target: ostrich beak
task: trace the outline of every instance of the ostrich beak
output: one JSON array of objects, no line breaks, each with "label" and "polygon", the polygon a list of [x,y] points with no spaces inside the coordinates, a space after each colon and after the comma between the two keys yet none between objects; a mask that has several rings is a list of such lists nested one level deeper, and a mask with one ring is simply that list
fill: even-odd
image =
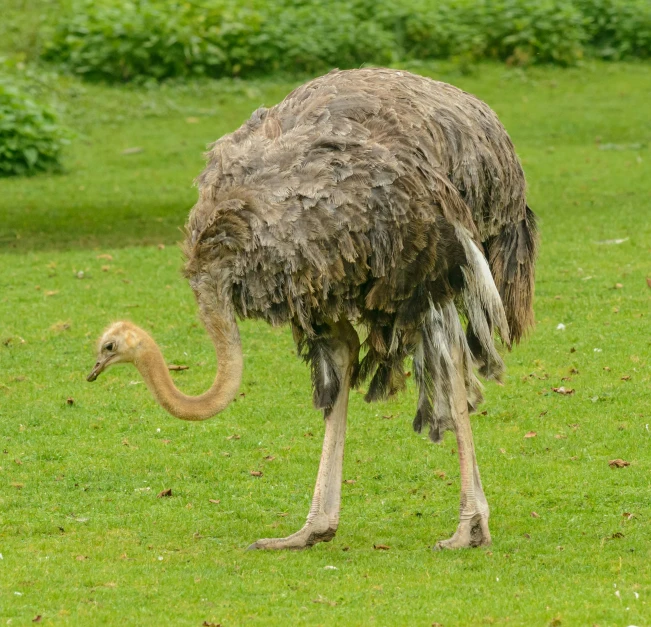
[{"label": "ostrich beak", "polygon": [[105,359],[103,360],[97,361],[95,365],[90,373],[87,377],[87,382],[92,382],[96,380],[99,375],[103,372],[108,363],[109,359]]}]

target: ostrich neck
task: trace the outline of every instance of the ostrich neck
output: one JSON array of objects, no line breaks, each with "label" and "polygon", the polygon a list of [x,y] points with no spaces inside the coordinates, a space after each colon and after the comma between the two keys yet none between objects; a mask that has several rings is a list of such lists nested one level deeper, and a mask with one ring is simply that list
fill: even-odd
[{"label": "ostrich neck", "polygon": [[154,340],[148,336],[142,354],[134,363],[156,400],[164,409],[177,418],[193,421],[207,419],[222,411],[234,398],[240,386],[243,367],[243,360],[240,339],[236,323],[231,318],[203,321],[215,347],[218,363],[218,369],[212,386],[200,396],[189,396],[181,392],[174,384],[163,356]]}]

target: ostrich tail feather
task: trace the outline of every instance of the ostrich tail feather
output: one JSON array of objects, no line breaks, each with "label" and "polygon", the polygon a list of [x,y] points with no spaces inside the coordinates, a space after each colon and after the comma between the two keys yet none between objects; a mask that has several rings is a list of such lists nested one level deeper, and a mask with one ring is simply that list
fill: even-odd
[{"label": "ostrich tail feather", "polygon": [[445,304],[431,303],[429,312],[425,318],[414,352],[414,372],[419,391],[418,409],[412,425],[416,432],[421,432],[425,426],[429,426],[429,438],[436,442],[441,440],[445,431],[454,429],[454,416],[452,411],[453,379],[457,376],[455,364],[452,355],[457,351],[462,357],[461,366],[467,394],[469,412],[473,412],[483,399],[481,384],[474,374],[473,367],[477,366],[481,375],[486,378],[499,380],[504,370],[504,363],[495,346],[494,331],[498,332],[505,344],[509,346],[510,336],[506,313],[486,259],[468,231],[463,226],[457,226],[456,233],[465,253],[466,261],[461,268],[464,280],[461,296],[468,322],[467,329],[464,334],[457,308],[451,299]]},{"label": "ostrich tail feather", "polygon": [[522,219],[516,223],[505,224],[499,234],[489,239],[486,243],[490,266],[506,312],[512,341],[518,343],[534,323],[533,302],[535,274],[535,264],[538,246],[538,236],[535,213],[527,206]]},{"label": "ostrich tail feather", "polygon": [[499,380],[504,370],[504,363],[496,348],[494,340],[494,331],[497,331],[505,345],[510,348],[510,333],[506,313],[487,261],[479,247],[463,227],[457,227],[457,236],[462,244],[466,255],[466,263],[462,268],[464,283],[462,294],[463,304],[468,318],[467,343],[480,372],[485,378]]}]

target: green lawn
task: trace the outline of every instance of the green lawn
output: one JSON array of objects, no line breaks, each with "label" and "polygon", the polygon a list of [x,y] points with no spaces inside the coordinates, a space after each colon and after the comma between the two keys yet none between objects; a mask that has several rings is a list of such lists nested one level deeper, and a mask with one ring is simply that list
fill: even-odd
[{"label": "green lawn", "polygon": [[[650,361],[651,192],[650,65],[597,64],[570,70],[539,68],[525,72],[484,64],[471,76],[456,75],[445,66],[429,65],[417,69],[475,92],[496,110],[512,136],[528,175],[531,205],[539,215],[543,242],[538,272],[535,333],[506,357],[509,370],[504,387],[487,384],[485,414],[472,418],[480,466],[491,509],[492,548],[434,553],[430,546],[453,533],[458,517],[459,470],[451,434],[439,447],[410,431],[416,396],[413,389],[387,404],[366,405],[358,393],[352,397],[344,478],[341,529],[333,542],[299,553],[245,552],[250,541],[297,530],[307,514],[321,448],[322,418],[311,406],[308,370],[295,358],[289,331],[249,322],[241,324],[246,365],[241,397],[220,416],[203,424],[175,421],[156,406],[133,368],[114,368],[91,385],[84,378],[93,363],[95,338],[109,321],[126,317],[151,330],[170,361],[191,367],[174,375],[183,389],[196,394],[209,386],[215,371],[212,348],[199,324],[191,292],[180,276],[180,251],[173,245],[195,196],[190,181],[201,171],[203,147],[244,120],[254,107],[279,100],[292,84],[223,82],[147,89],[87,86],[63,78],[56,82],[69,125],[77,132],[62,175],[0,181],[0,622],[25,626],[40,614],[42,624],[115,625],[373,625],[645,626],[651,619],[651,390]],[[619,457],[631,464],[614,470],[607,462]],[[576,390],[572,396],[553,392],[559,385]],[[173,496],[156,498],[167,487]]]}]

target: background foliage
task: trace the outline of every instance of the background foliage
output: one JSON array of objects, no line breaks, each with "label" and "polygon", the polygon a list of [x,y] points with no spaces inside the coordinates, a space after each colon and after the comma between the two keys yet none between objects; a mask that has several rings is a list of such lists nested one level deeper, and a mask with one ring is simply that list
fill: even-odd
[{"label": "background foliage", "polygon": [[40,171],[58,168],[60,164],[61,150],[67,142],[66,132],[60,124],[53,109],[34,100],[26,90],[22,88],[15,79],[0,75],[0,176],[31,174]]},{"label": "background foliage", "polygon": [[535,63],[576,64],[586,53],[609,59],[651,55],[651,5],[645,0],[443,0],[352,0],[348,2],[309,0],[246,0],[205,0],[194,2],[150,0],[68,0],[67,9],[60,13],[53,28],[42,36],[41,56],[85,77],[113,81],[195,75],[216,77],[260,75],[278,71],[315,72],[336,66],[353,67],[363,63],[381,64],[408,59],[457,58],[462,61],[497,59],[520,65]]}]

